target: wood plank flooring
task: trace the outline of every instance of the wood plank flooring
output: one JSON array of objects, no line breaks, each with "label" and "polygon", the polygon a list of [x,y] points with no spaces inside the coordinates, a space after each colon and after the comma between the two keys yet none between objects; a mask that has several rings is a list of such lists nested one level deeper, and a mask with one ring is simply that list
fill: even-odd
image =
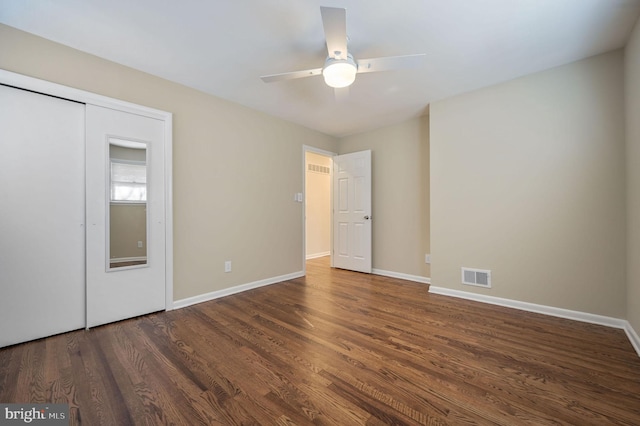
[{"label": "wood plank flooring", "polygon": [[592,425],[615,424],[640,425],[640,360],[623,331],[441,296],[428,293],[428,286],[390,278],[329,269],[327,257],[308,262],[307,277],[281,283],[170,312],[154,314],[85,331],[78,331],[0,349],[0,402],[70,403],[72,424],[93,425],[235,425],[239,424],[294,425],[456,425],[479,424]]}]

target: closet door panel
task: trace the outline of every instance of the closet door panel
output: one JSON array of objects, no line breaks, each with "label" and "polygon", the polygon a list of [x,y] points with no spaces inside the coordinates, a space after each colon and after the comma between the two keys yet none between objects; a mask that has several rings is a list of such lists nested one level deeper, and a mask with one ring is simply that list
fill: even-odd
[{"label": "closet door panel", "polygon": [[85,105],[0,85],[0,347],[85,327],[85,229],[84,225],[85,183],[84,123]]},{"label": "closet door panel", "polygon": [[[87,202],[86,206],[87,228],[87,326],[92,327],[165,309],[166,304],[165,257],[165,225],[164,122],[156,119],[103,107],[87,104],[86,109],[86,168]],[[144,178],[131,176],[130,187],[124,193],[133,194],[131,201],[116,199],[117,187],[124,182],[113,176],[113,162],[123,154],[123,150],[140,152],[127,154],[138,159],[124,164],[144,164],[145,172]],[[123,226],[122,216],[115,220],[116,210],[137,208],[144,212],[142,224],[135,226]],[[126,233],[133,233],[133,228],[144,228],[145,234],[133,239],[127,238],[114,245],[117,236]],[[120,254],[121,245],[129,245],[132,251],[124,255]],[[140,218],[132,213],[127,220],[136,224]],[[146,197],[141,197],[138,189],[145,187]]]}]

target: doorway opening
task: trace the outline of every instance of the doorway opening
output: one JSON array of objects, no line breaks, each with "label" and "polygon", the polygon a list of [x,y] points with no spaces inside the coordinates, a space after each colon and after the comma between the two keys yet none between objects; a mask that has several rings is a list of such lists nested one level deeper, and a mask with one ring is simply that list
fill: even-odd
[{"label": "doorway opening", "polygon": [[306,260],[323,257],[331,255],[332,237],[331,210],[332,206],[331,193],[331,181],[332,157],[336,154],[308,146],[304,146],[303,153],[304,158],[303,183],[304,192],[303,217],[303,269],[306,273]]}]

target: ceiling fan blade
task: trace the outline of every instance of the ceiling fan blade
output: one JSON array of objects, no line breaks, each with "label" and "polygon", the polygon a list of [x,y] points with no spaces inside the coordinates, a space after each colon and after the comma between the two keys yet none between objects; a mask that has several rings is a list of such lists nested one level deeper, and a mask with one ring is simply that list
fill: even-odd
[{"label": "ceiling fan blade", "polygon": [[346,9],[342,8],[321,7],[321,12],[328,53],[328,56],[332,58],[346,59],[348,54],[347,47],[346,14]]},{"label": "ceiling fan blade", "polygon": [[262,80],[267,83],[272,82],[283,81],[314,76],[322,74],[322,68],[298,71],[276,74],[261,76]]},{"label": "ceiling fan blade", "polygon": [[357,72],[361,73],[385,71],[398,69],[415,68],[425,65],[426,61],[426,54],[416,54],[412,55],[396,56],[365,59],[357,60],[358,68]]}]

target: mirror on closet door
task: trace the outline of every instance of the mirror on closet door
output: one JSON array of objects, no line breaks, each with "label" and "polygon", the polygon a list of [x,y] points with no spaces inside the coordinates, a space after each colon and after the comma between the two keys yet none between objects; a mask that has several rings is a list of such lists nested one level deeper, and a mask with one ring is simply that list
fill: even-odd
[{"label": "mirror on closet door", "polygon": [[109,199],[107,239],[108,254],[107,265],[107,271],[145,267],[147,262],[147,143],[114,138],[109,140]]}]

